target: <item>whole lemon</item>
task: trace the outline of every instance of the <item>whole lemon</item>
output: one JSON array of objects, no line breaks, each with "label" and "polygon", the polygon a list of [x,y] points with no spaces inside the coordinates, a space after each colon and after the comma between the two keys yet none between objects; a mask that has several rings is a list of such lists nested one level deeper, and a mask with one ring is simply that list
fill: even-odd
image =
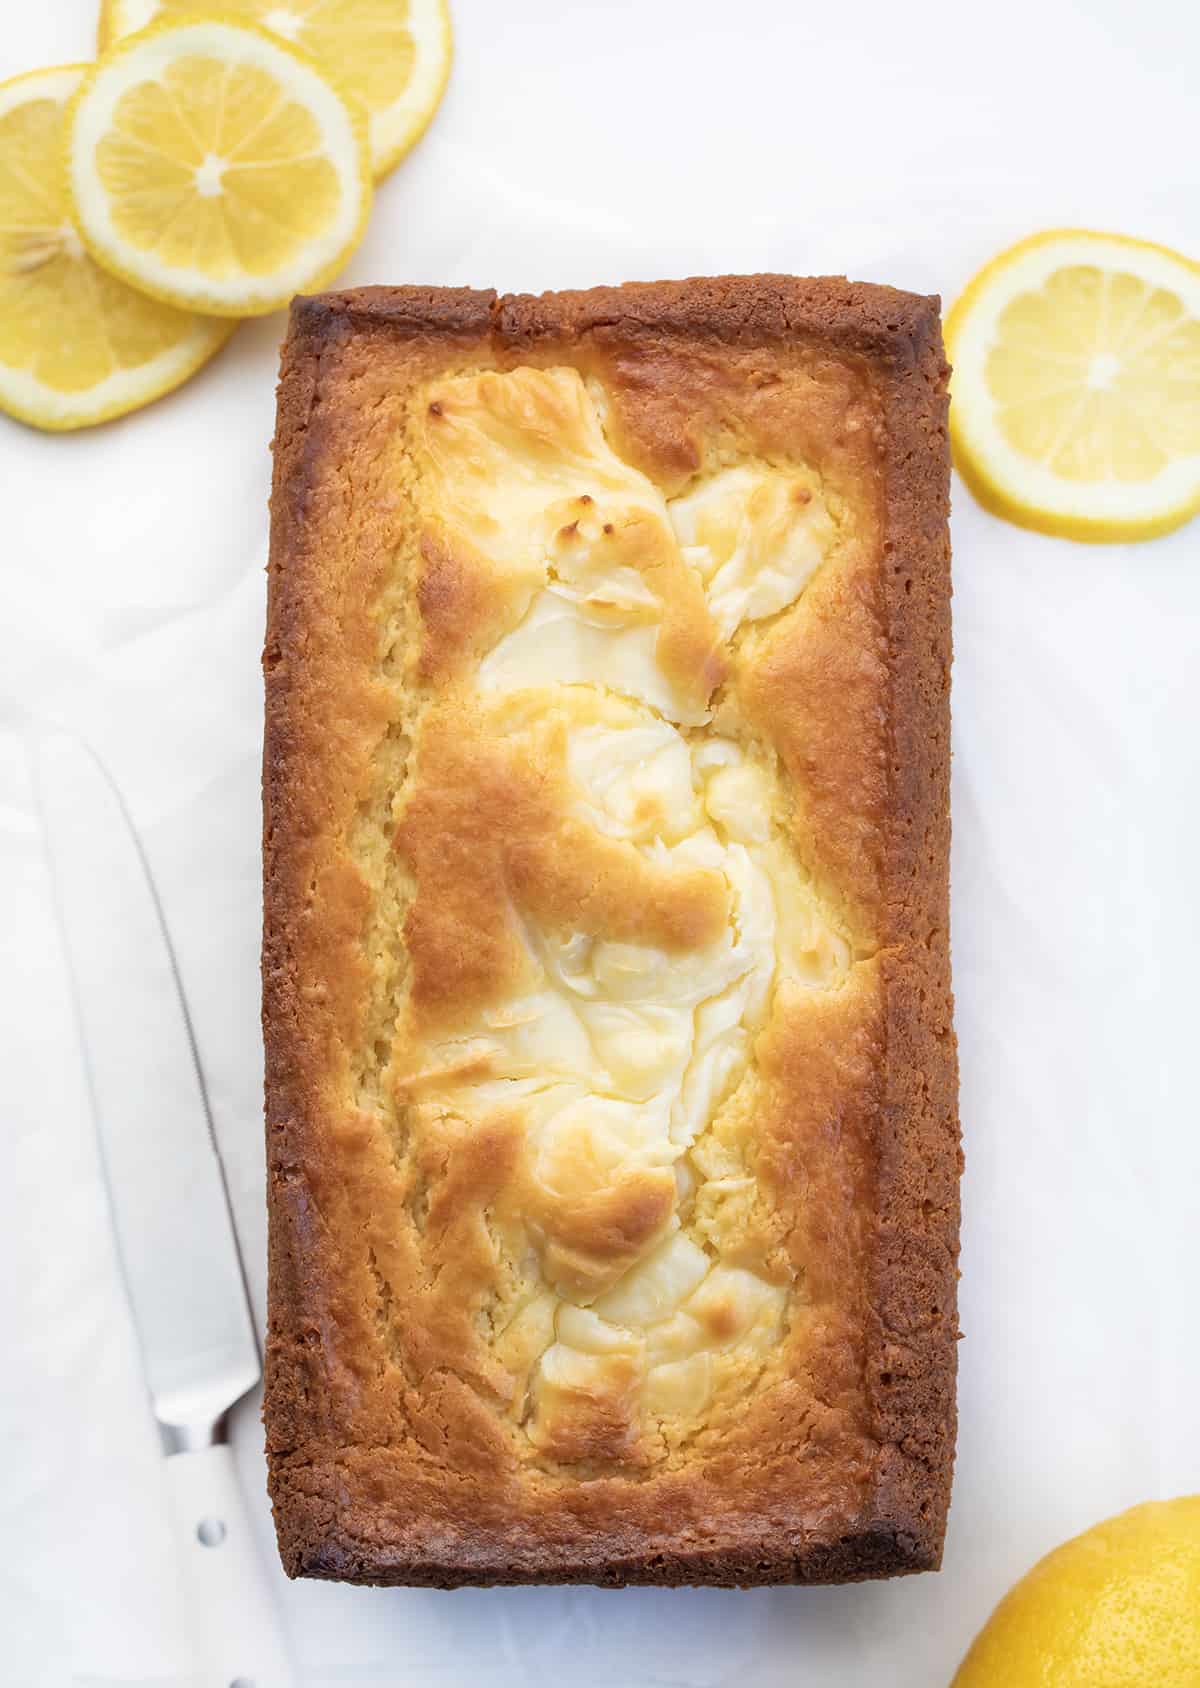
[{"label": "whole lemon", "polygon": [[1200,1688],[1200,1494],[1147,1503],[1098,1524],[1049,1553],[1006,1595],[975,1641],[955,1676],[952,1688]]}]

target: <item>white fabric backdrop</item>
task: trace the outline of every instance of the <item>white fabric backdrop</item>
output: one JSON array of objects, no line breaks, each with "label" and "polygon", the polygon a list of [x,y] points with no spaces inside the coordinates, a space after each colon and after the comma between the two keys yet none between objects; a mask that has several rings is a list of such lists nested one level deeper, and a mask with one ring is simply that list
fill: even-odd
[{"label": "white fabric backdrop", "polygon": [[[841,1590],[376,1592],[277,1582],[303,1684],[513,1688],[564,1675],[580,1688],[927,1688],[947,1681],[969,1637],[1011,1579],[1061,1537],[1133,1501],[1199,1487],[1196,1215],[1200,1154],[1194,1063],[1197,824],[1200,820],[1200,525],[1144,547],[1086,548],[1026,534],[986,517],[956,485],[954,940],[966,1150],[960,1463],[941,1576]],[[146,414],[78,438],[52,439],[0,422],[0,881],[4,886],[0,1089],[11,1152],[0,1195],[5,1381],[0,1394],[0,1625],[8,1679],[24,1688],[186,1682],[190,1666],[170,1559],[157,1450],[118,1281],[22,743],[28,728],[53,723],[88,732],[123,782],[158,875],[191,1003],[258,1312],[264,1293],[257,975],[259,682],[265,512],[279,317],[243,328],[209,371]],[[788,0],[612,0],[457,0],[458,61],[444,109],[420,151],[382,191],[370,233],[346,279],[546,287],[721,270],[839,271],[952,296],[975,267],[1008,241],[1048,223],[1087,223],[1200,249],[1200,171],[1190,142],[1200,14],[1171,0],[1012,0],[997,14],[949,0],[818,8]],[[91,0],[6,10],[0,75],[90,51]],[[270,1553],[256,1403],[238,1413],[236,1451]],[[137,992],[131,958],[115,955],[113,988]]]}]

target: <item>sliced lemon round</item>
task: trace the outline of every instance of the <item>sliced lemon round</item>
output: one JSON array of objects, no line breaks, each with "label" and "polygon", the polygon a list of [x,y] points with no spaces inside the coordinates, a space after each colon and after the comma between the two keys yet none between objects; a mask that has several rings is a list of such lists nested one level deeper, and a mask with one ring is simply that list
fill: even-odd
[{"label": "sliced lemon round", "polygon": [[[368,113],[373,173],[379,180],[409,151],[427,127],[441,99],[449,73],[452,54],[452,32],[446,0],[223,0],[222,11],[253,21],[310,53],[321,65],[331,67]],[[101,49],[155,21],[179,18],[196,9],[196,0],[103,0],[100,25]]]},{"label": "sliced lemon round", "polygon": [[252,24],[216,16],[156,25],[121,42],[88,72],[70,108],[66,146],[68,187],[75,221],[94,258],[112,272],[165,302],[217,315],[260,315],[278,307],[300,291],[319,288],[337,272],[361,238],[372,199],[365,116],[304,54]]},{"label": "sliced lemon round", "polygon": [[67,107],[88,67],[70,65],[36,71],[0,85],[0,408],[23,421],[48,430],[63,431],[102,422],[139,407],[178,386],[226,342],[236,325],[180,311],[147,298],[98,268],[86,252],[72,224],[61,172],[62,135]]},{"label": "sliced lemon round", "polygon": [[1170,531],[1200,511],[1200,265],[1164,247],[1122,236],[1067,229],[1038,234],[1001,253],[973,279],[947,316],[946,335],[952,375],[951,435],[956,465],[984,506],[1026,527],[1089,541],[1141,539]]}]

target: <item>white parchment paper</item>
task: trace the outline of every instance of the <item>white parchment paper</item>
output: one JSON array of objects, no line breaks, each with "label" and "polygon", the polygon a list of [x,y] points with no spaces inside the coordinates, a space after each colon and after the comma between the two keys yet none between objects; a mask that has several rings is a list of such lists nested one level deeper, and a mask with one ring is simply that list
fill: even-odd
[{"label": "white parchment paper", "polygon": [[[1026,534],[989,518],[955,485],[954,946],[966,1140],[960,1460],[942,1574],[835,1591],[362,1591],[277,1580],[298,1672],[306,1688],[572,1684],[579,1688],[925,1688],[947,1681],[970,1636],[1013,1577],[1063,1536],[1128,1503],[1199,1487],[1195,1321],[1200,1124],[1195,1074],[1200,776],[1200,525],[1144,547],[1083,547]],[[258,1011],[260,652],[273,384],[281,318],[250,325],[186,390],[135,418],[68,440],[0,426],[0,941],[4,955],[0,1080],[8,1153],[0,1193],[4,1382],[0,1392],[0,1675],[23,1688],[188,1682],[191,1668],[166,1524],[159,1457],[118,1279],[23,745],[30,730],[57,724],[88,734],[122,782],[153,863],[181,961],[259,1318],[265,1294]],[[457,0],[459,61],[446,107],[420,151],[382,191],[370,234],[346,278],[532,288],[720,271],[842,272],[951,296],[995,249],[1039,226],[1084,223],[1200,249],[1199,171],[1183,146],[1200,23],[1166,0],[1082,5],[1017,0],[989,22],[961,3],[824,8],[663,0],[638,6]],[[62,0],[5,21],[3,74],[90,52],[90,0]],[[256,1402],[236,1418],[238,1463],[271,1554]],[[115,954],[112,987],[137,997],[136,957]]]}]

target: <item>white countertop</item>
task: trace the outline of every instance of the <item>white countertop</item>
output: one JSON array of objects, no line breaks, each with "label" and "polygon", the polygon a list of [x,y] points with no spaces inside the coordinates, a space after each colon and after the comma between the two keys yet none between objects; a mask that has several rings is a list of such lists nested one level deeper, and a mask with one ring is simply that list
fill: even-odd
[{"label": "white countertop", "polygon": [[[831,1591],[366,1591],[277,1581],[304,1688],[513,1687],[563,1679],[580,1688],[938,1688],[1000,1593],[1042,1551],[1098,1517],[1139,1500],[1198,1488],[1195,1207],[1200,1175],[1200,1110],[1194,1073],[1200,788],[1200,525],[1144,547],[1087,548],[1027,534],[986,517],[956,483],[954,946],[966,1140],[959,1463],[942,1575]],[[257,977],[259,678],[268,459],[279,316],[243,328],[211,368],[149,412],[86,435],[51,439],[0,420],[0,845],[7,889],[0,1084],[10,1175],[0,1182],[0,1281],[6,1286],[6,1383],[0,1399],[0,1633],[20,1688],[187,1681],[157,1454],[118,1284],[40,841],[32,815],[21,735],[50,721],[88,731],[120,777],[145,836],[180,956],[260,1317],[264,1285]],[[1200,175],[1192,142],[1200,14],[1171,0],[1014,0],[994,13],[958,1],[820,7],[793,0],[455,1],[458,57],[445,106],[418,152],[381,191],[369,235],[345,279],[542,287],[715,271],[837,271],[951,296],[993,251],[1037,227],[1080,222],[1200,251]],[[0,75],[88,55],[92,0],[6,7]],[[248,1403],[235,1426],[239,1465],[270,1552],[257,1409]],[[114,988],[137,989],[125,957],[114,957]]]}]

